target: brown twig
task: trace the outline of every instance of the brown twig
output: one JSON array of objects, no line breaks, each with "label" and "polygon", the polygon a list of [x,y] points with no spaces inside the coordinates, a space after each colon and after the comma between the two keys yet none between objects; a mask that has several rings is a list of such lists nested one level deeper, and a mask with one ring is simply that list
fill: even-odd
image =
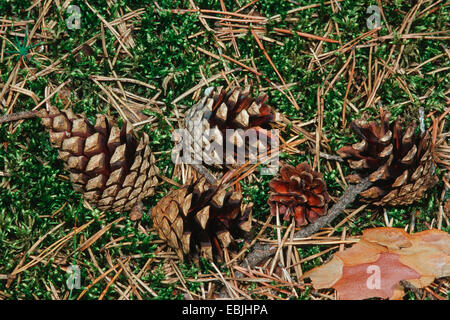
[{"label": "brown twig", "polygon": [[192,167],[206,179],[209,183],[213,185],[217,183],[218,180],[217,179],[207,168],[200,164],[192,164]]},{"label": "brown twig", "polygon": [[[325,216],[319,218],[313,223],[295,233],[293,238],[305,238],[312,235],[331,222],[340,214],[341,214],[346,207],[355,201],[356,197],[363,191],[369,188],[372,184],[367,177],[358,184],[350,186],[333,206]],[[254,245],[253,250],[249,253],[244,262],[239,265],[245,268],[245,267],[252,268],[262,261],[270,257],[275,254],[278,248],[271,244],[264,244],[258,243]],[[244,276],[244,274],[236,270],[235,278],[240,278]]]},{"label": "brown twig", "polygon": [[357,196],[357,195],[366,190],[372,185],[368,178],[364,178],[359,184],[350,186],[333,206],[330,210],[328,214],[324,216],[319,218],[313,223],[302,229],[294,234],[294,238],[304,238],[309,236],[313,234],[334,220],[338,215],[342,213],[345,208],[352,203],[353,203]]},{"label": "brown twig", "polygon": [[409,282],[405,280],[401,280],[400,283],[400,285],[404,287],[406,289],[410,290],[414,293],[420,296],[423,296],[424,292],[424,290],[416,287]]},{"label": "brown twig", "polygon": [[286,29],[278,28],[274,28],[274,31],[277,32],[284,34],[292,35],[295,33],[299,36],[315,40],[319,40],[332,43],[339,43],[339,41],[332,39],[324,37],[306,33],[298,31],[293,31]]},{"label": "brown twig", "polygon": [[0,117],[0,124],[15,121],[20,120],[33,118],[38,116],[39,112],[36,110],[32,110],[34,111],[27,111],[9,114]]}]

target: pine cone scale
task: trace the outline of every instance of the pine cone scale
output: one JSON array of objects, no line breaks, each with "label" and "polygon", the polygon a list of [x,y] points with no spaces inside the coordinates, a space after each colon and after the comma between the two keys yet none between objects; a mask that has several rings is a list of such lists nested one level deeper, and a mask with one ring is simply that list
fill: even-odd
[{"label": "pine cone scale", "polygon": [[327,206],[330,198],[326,190],[326,186],[320,174],[316,172],[306,163],[302,163],[295,167],[284,165],[280,171],[280,179],[274,178],[269,182],[270,194],[268,201],[272,215],[279,214],[285,220],[290,220],[293,216],[298,226],[303,226],[323,215],[327,214]]},{"label": "pine cone scale", "polygon": [[336,152],[348,162],[351,168],[355,169],[358,173],[347,176],[347,181],[356,183],[362,180],[362,178],[368,176],[370,181],[376,185],[361,193],[362,197],[376,205],[403,205],[410,204],[419,199],[437,182],[437,177],[432,174],[431,169],[432,162],[431,155],[432,146],[429,130],[420,135],[415,135],[416,125],[412,123],[404,129],[402,129],[401,121],[397,119],[390,126],[389,121],[390,113],[382,113],[380,124],[373,121],[367,123],[361,120],[354,121],[350,127],[363,139],[359,143],[343,147]]},{"label": "pine cone scale", "polygon": [[237,239],[247,235],[250,230],[251,221],[250,206],[242,204],[242,197],[239,193],[208,185],[203,178],[176,190],[172,191],[159,201],[157,205],[152,209],[152,216],[154,220],[154,226],[162,238],[168,241],[169,246],[173,248],[181,259],[187,257],[195,261],[202,256],[210,260],[223,259],[223,248],[234,249]]},{"label": "pine cone scale", "polygon": [[85,199],[102,210],[128,211],[139,201],[143,198],[153,194],[153,187],[157,184],[156,173],[156,168],[153,164],[154,158],[150,151],[148,144],[149,140],[145,133],[139,142],[133,137],[133,129],[129,124],[125,124],[122,129],[110,124],[109,120],[103,115],[98,116],[95,125],[91,124],[84,115],[75,115],[70,109],[61,111],[51,106],[49,111],[42,111],[41,115],[42,123],[48,128],[51,142],[58,150],[58,155],[64,163],[76,190],[82,192]]},{"label": "pine cone scale", "polygon": [[[201,154],[205,163],[220,168],[224,169],[226,164],[236,164],[238,159],[236,153],[227,153],[224,147],[230,144],[246,150],[245,159],[249,158],[249,148],[256,148],[260,147],[260,153],[268,149],[267,142],[263,138],[268,137],[270,140],[271,134],[261,127],[269,128],[269,124],[274,121],[274,114],[272,114],[270,107],[263,103],[268,99],[263,96],[255,99],[250,97],[249,88],[242,91],[238,88],[226,91],[221,87],[208,90],[203,98],[190,109],[186,113],[185,122],[185,126],[189,134],[193,139],[189,146],[197,154]],[[245,136],[252,129],[258,136],[255,146],[250,146]],[[209,150],[207,147],[212,140],[217,147],[221,147],[224,149],[219,154],[213,150]],[[228,129],[235,130],[232,136],[226,134]]]}]

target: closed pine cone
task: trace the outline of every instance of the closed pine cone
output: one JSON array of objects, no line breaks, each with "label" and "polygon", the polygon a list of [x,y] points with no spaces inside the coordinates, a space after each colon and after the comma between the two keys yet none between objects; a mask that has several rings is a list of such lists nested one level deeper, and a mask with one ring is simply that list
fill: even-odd
[{"label": "closed pine cone", "polygon": [[348,162],[351,168],[356,169],[357,173],[346,177],[350,183],[358,183],[362,178],[367,177],[375,185],[360,194],[364,199],[377,205],[408,205],[424,197],[426,191],[437,183],[438,178],[433,175],[431,134],[428,130],[421,134],[415,134],[416,125],[412,123],[403,130],[400,119],[389,124],[390,113],[382,112],[381,117],[381,124],[374,121],[367,123],[362,120],[352,121],[351,128],[362,140],[358,143],[340,148],[337,153]]},{"label": "closed pine cone", "polygon": [[128,211],[142,199],[154,194],[154,187],[157,183],[155,160],[149,146],[149,137],[144,133],[139,142],[135,137],[132,126],[126,122],[121,129],[111,123],[105,115],[98,115],[94,126],[84,115],[75,114],[70,110],[59,110],[51,105],[49,109],[39,112],[43,123],[49,131],[50,139],[53,146],[58,149],[59,158],[64,161],[65,168],[69,171],[71,180],[76,191],[81,192],[85,200],[102,211],[113,211],[117,212]]},{"label": "closed pine cone", "polygon": [[226,189],[209,185],[203,178],[188,184],[177,190],[173,190],[159,201],[152,211],[154,226],[161,238],[167,242],[169,246],[173,248],[182,261],[186,255],[190,260],[198,261],[200,256],[210,260],[223,260],[223,248],[236,249],[236,239],[247,238],[251,227],[251,204],[243,204],[242,199],[242,193],[235,191],[227,191]]},{"label": "closed pine cone", "polygon": [[[235,165],[236,163],[241,164],[248,159],[250,154],[260,155],[270,149],[270,143],[272,136],[268,130],[270,123],[274,121],[275,117],[271,110],[270,106],[266,105],[267,95],[262,95],[256,98],[250,97],[250,89],[243,90],[236,88],[226,91],[221,87],[207,89],[204,97],[190,109],[186,113],[185,126],[192,139],[192,147],[195,151],[194,156],[202,155],[204,164],[213,165],[219,168],[225,168],[225,164]],[[226,143],[245,149],[245,157],[239,158],[235,152],[226,153]],[[218,154],[215,150],[209,148],[205,140],[212,142],[221,147],[222,154]],[[245,138],[245,133],[254,133],[258,136],[253,142]],[[233,135],[227,137],[227,129],[235,130]]]},{"label": "closed pine cone", "polygon": [[286,220],[290,220],[293,216],[297,226],[304,226],[322,216],[327,214],[327,208],[330,197],[326,189],[326,185],[322,178],[322,176],[319,172],[315,171],[306,163],[301,163],[295,167],[288,165],[283,165],[280,171],[281,178],[274,178],[269,182],[270,192],[268,203],[270,207],[271,214],[276,215],[277,211]]}]

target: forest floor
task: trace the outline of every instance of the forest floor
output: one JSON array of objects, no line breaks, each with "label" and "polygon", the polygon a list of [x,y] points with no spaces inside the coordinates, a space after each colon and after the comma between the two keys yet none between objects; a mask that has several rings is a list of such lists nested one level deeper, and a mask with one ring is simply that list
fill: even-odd
[{"label": "forest floor", "polygon": [[[154,230],[149,210],[168,192],[183,183],[183,169],[171,161],[172,131],[181,125],[184,112],[202,97],[204,89],[211,86],[251,86],[254,96],[267,93],[269,105],[280,114],[279,129],[283,146],[279,160],[294,165],[306,161],[322,173],[334,203],[348,187],[344,178],[352,169],[332,157],[341,146],[358,141],[350,129],[350,122],[363,116],[376,118],[381,108],[409,122],[420,122],[419,108],[423,107],[425,127],[439,126],[447,133],[449,116],[442,116],[448,108],[450,88],[449,3],[434,0],[424,1],[315,1],[244,0],[226,1],[191,0],[123,1],[66,1],[56,0],[14,1],[0,0],[0,115],[44,108],[48,102],[60,108],[70,108],[93,119],[98,112],[132,122],[137,130],[148,132],[160,172],[160,182],[153,197],[145,201],[145,213],[139,221],[133,221],[125,214],[102,212],[89,206],[73,188],[55,149],[51,147],[47,134],[38,119],[29,119],[0,124],[0,299],[204,299],[217,297],[224,285],[234,299],[336,299],[334,289],[316,290],[299,280],[303,273],[322,264],[336,252],[357,242],[363,229],[386,226],[405,229],[409,233],[435,228],[450,232],[450,225],[441,208],[449,196],[444,167],[435,168],[440,181],[424,198],[409,206],[380,208],[357,200],[331,223],[312,236],[284,246],[289,247],[278,267],[271,274],[270,263],[248,272],[239,280],[233,276],[239,267],[202,260],[199,265],[181,262]],[[253,234],[259,242],[279,244],[290,229],[288,221],[279,223],[269,214],[268,197],[270,176],[260,175],[256,169],[238,181],[246,202],[253,202]],[[423,292],[407,290],[404,299],[449,299],[449,279],[438,279]],[[67,282],[72,264],[79,267],[82,287],[70,289]],[[46,89],[53,93],[47,100]]]}]

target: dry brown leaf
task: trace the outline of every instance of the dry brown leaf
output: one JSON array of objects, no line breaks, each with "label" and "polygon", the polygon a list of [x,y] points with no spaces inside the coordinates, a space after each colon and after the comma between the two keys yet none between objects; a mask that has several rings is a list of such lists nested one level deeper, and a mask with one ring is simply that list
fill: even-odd
[{"label": "dry brown leaf", "polygon": [[384,227],[365,230],[359,242],[349,249],[336,253],[331,261],[306,273],[302,278],[310,278],[315,289],[330,288],[335,288],[340,299],[355,300],[377,297],[395,299],[401,299],[404,294],[403,289],[400,285],[400,281],[405,280],[418,288],[422,288],[432,283],[437,278],[450,276],[450,234],[439,230],[429,230],[410,235],[401,229]]}]

